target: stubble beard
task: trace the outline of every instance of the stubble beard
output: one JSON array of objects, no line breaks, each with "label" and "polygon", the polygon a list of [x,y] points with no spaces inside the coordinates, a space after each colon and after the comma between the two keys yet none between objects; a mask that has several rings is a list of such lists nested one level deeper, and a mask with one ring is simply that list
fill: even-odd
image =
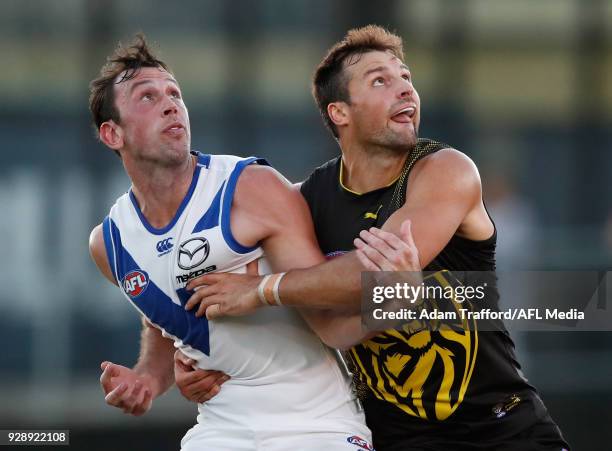
[{"label": "stubble beard", "polygon": [[407,136],[389,129],[386,129],[376,134],[369,140],[372,147],[377,148],[389,153],[396,155],[405,155],[411,152],[415,148],[418,137],[418,131],[415,127],[414,133],[411,133]]}]

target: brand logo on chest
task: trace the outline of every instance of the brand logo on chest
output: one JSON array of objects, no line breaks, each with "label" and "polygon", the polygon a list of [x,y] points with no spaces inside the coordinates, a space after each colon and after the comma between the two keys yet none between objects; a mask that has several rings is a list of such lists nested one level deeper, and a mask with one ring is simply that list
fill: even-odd
[{"label": "brand logo on chest", "polygon": [[174,246],[172,242],[172,238],[167,238],[160,241],[156,243],[156,248],[158,252],[158,256],[160,257],[169,253]]},{"label": "brand logo on chest", "polygon": [[190,270],[199,266],[208,258],[210,251],[210,245],[208,240],[203,237],[196,237],[186,240],[180,244],[177,257],[177,261],[179,268],[186,270]]}]

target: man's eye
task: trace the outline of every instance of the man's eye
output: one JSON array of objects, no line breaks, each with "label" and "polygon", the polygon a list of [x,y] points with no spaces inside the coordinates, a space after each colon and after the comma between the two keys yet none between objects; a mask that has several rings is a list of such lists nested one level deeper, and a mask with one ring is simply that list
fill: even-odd
[{"label": "man's eye", "polygon": [[155,99],[155,96],[151,91],[143,93],[140,97],[140,100],[143,100],[150,101]]},{"label": "man's eye", "polygon": [[408,81],[412,80],[411,79],[410,75],[406,74],[402,75],[402,78]]},{"label": "man's eye", "polygon": [[178,91],[174,91],[170,94],[177,99],[180,99],[181,97],[180,93]]},{"label": "man's eye", "polygon": [[385,82],[383,78],[381,77],[377,77],[373,82],[373,86],[383,86]]}]

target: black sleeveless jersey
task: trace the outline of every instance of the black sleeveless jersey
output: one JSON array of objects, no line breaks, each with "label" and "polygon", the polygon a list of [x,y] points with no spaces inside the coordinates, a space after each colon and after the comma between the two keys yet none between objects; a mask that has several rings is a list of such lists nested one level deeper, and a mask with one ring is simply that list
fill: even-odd
[{"label": "black sleeveless jersey", "polygon": [[[454,436],[472,432],[471,440],[483,440],[489,437],[516,433],[534,423],[546,413],[535,391],[523,377],[515,357],[513,344],[501,321],[497,332],[480,332],[471,322],[466,322],[462,333],[447,333],[426,328],[417,329],[389,330],[351,349],[349,353],[358,393],[364,404],[368,423],[375,435],[377,447],[399,435],[421,434],[425,438],[429,427],[432,435],[444,434]],[[343,187],[341,181],[341,157],[335,158],[316,169],[302,185],[301,190],[310,207],[318,240],[323,252],[329,257],[354,250],[353,241],[361,230],[380,225],[404,203],[408,174],[417,160],[448,146],[432,140],[419,139],[399,179],[390,186],[362,194],[355,193]],[[474,241],[455,236],[425,270],[476,271],[495,271],[496,231],[488,240]]]}]

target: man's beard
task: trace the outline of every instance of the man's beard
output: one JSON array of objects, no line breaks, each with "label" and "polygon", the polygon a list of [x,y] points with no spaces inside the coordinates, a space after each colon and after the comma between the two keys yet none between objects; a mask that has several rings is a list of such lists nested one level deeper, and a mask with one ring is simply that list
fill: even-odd
[{"label": "man's beard", "polygon": [[168,169],[179,167],[183,165],[188,157],[190,151],[188,146],[166,146],[157,148],[155,152],[147,151],[140,151],[136,157],[142,164],[151,164]]},{"label": "man's beard", "polygon": [[397,155],[404,155],[410,153],[415,148],[418,137],[418,131],[415,127],[415,132],[407,136],[400,134],[388,129],[386,129],[379,133],[374,135],[370,138],[369,143],[376,148],[383,149]]}]

